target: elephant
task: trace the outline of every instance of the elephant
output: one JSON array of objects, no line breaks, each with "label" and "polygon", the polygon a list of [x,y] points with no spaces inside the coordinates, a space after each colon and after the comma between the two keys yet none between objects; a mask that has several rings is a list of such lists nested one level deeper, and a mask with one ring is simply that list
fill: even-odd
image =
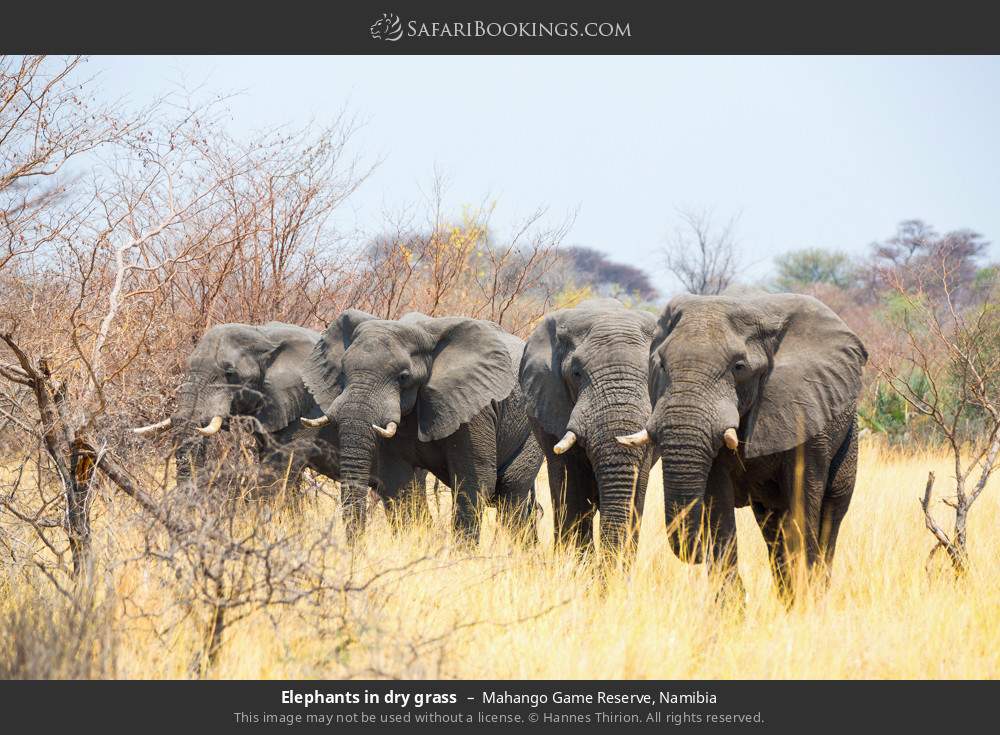
[{"label": "elephant", "polygon": [[665,500],[665,516],[671,548],[678,557],[696,564],[704,559],[720,573],[721,591],[745,595],[737,567],[735,508],[750,505],[768,548],[773,574],[780,596],[793,601],[799,581],[818,564],[828,580],[840,527],[853,494],[858,456],[856,412],[867,351],[859,338],[835,313],[817,299],[801,294],[753,294],[712,296],[684,295],[673,298],[661,313],[649,352],[649,387],[653,410],[640,441],[656,445],[661,455]]},{"label": "elephant", "polygon": [[543,458],[530,430],[515,372],[525,343],[493,323],[466,317],[430,317],[413,311],[397,320],[382,319],[351,308],[332,321],[305,364],[304,379],[330,422],[338,425],[345,524],[348,537],[354,543],[364,531],[363,483],[373,464],[382,467],[402,462],[430,471],[454,492],[453,527],[461,540],[478,542],[482,502],[495,504],[503,519],[530,540],[535,540],[535,480]]},{"label": "elephant", "polygon": [[[261,470],[258,482],[265,494],[282,485],[295,488],[303,470],[307,467],[332,479],[340,479],[336,428],[332,426],[317,431],[302,425],[300,419],[319,419],[323,414],[302,381],[302,367],[321,335],[313,330],[273,321],[262,326],[231,323],[214,326],[205,333],[189,357],[187,372],[179,388],[175,413],[163,421],[132,430],[141,435],[169,429],[173,434],[178,484],[189,483],[204,464],[206,438],[228,427],[230,420],[237,416],[252,417]],[[426,473],[402,466],[395,476],[366,478],[366,483],[395,496],[405,489],[422,489]],[[413,492],[414,502],[427,504],[424,492]]]},{"label": "elephant", "polygon": [[636,547],[649,472],[655,461],[655,446],[637,446],[630,438],[644,427],[651,410],[648,388],[648,354],[657,319],[650,313],[629,309],[615,299],[596,299],[547,314],[528,339],[518,374],[535,437],[545,453],[554,514],[556,543],[573,543],[581,552],[591,549],[594,511],[599,509],[601,547],[612,552],[623,550],[628,560]]}]

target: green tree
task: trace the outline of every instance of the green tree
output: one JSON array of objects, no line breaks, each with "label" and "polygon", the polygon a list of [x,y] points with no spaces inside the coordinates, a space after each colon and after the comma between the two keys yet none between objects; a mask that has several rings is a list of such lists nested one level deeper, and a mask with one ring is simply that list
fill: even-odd
[{"label": "green tree", "polygon": [[775,261],[777,272],[775,284],[778,289],[785,291],[795,291],[816,283],[828,283],[843,289],[849,288],[855,281],[856,267],[851,257],[842,252],[815,248],[809,248],[790,252],[777,257]]}]

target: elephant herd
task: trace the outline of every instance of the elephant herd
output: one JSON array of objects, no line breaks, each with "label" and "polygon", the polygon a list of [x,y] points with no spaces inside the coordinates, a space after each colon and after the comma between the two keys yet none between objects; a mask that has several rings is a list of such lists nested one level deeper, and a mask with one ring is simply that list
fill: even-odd
[{"label": "elephant herd", "polygon": [[657,459],[662,465],[667,534],[672,551],[687,562],[708,561],[729,588],[743,589],[736,567],[735,508],[751,506],[769,550],[776,582],[782,594],[794,593],[793,559],[828,570],[854,486],[857,460],[856,409],[867,352],[859,339],[829,308],[812,298],[788,293],[675,297],[658,317],[611,299],[592,300],[547,314],[524,342],[491,322],[464,317],[431,317],[414,312],[392,321],[352,309],[341,313],[322,334],[290,324],[226,324],[210,328],[193,351],[173,416],[135,432],[172,431],[179,483],[190,482],[204,456],[204,437],[226,429],[234,416],[252,418],[265,484],[295,484],[305,467],[339,481],[347,537],[353,544],[364,531],[369,487],[375,491],[392,519],[426,512],[425,481],[428,471],[453,490],[455,533],[471,542],[478,539],[481,508],[495,505],[501,521],[532,542],[536,537],[535,478],[546,461],[556,540],[585,551],[593,546],[594,516],[599,511],[601,547],[628,560],[636,547],[649,473]]}]

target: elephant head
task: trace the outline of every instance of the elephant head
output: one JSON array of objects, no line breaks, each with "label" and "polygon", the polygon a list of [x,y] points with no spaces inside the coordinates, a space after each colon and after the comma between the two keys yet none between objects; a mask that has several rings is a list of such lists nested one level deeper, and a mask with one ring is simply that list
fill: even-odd
[{"label": "elephant head", "polygon": [[418,441],[428,442],[447,438],[491,402],[504,400],[515,386],[511,339],[493,323],[462,317],[433,318],[412,312],[399,320],[383,320],[357,310],[347,310],[331,323],[307,360],[304,371],[305,382],[328,419],[337,422],[340,442],[341,480],[349,538],[353,540],[363,527],[365,486],[375,461],[377,441],[392,442],[404,417],[414,416]]},{"label": "elephant head", "polygon": [[790,294],[762,294],[745,297],[684,295],[670,300],[660,318],[652,342],[649,361],[649,386],[654,408],[647,426],[648,437],[658,445],[662,458],[666,516],[672,548],[679,556],[693,562],[701,561],[700,538],[708,473],[723,446],[748,460],[792,449],[817,435],[856,403],[867,353],[859,338],[828,307],[812,297]]},{"label": "elephant head", "polygon": [[628,309],[614,299],[597,299],[547,315],[528,340],[519,371],[527,411],[550,437],[559,439],[553,450],[556,454],[581,453],[586,456],[595,473],[599,497],[602,545],[614,549],[622,544],[630,524],[636,524],[634,493],[644,491],[654,449],[640,446],[632,439],[644,426],[650,413],[647,373],[649,346],[656,323],[652,314]]},{"label": "elephant head", "polygon": [[171,427],[178,450],[178,478],[189,477],[192,461],[196,461],[202,452],[201,438],[215,434],[234,416],[253,416],[264,431],[274,433],[294,424],[314,406],[301,379],[301,366],[312,350],[316,338],[315,333],[290,325],[271,323],[261,327],[238,324],[217,325],[208,330],[189,357],[186,375],[178,390],[176,409],[169,419],[133,431],[142,434]]}]

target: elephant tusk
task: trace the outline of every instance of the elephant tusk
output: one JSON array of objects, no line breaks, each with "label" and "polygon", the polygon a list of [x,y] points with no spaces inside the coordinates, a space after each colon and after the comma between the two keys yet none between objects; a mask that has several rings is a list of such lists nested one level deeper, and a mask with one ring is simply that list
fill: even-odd
[{"label": "elephant tusk", "polygon": [[562,454],[572,447],[577,442],[577,437],[575,433],[571,431],[567,431],[559,442],[554,446],[553,450],[555,454]]},{"label": "elephant tusk", "polygon": [[645,446],[649,444],[651,440],[647,430],[645,429],[633,434],[624,436],[617,436],[616,441],[625,446]]},{"label": "elephant tusk", "polygon": [[217,415],[212,418],[212,419],[208,425],[204,427],[198,427],[195,431],[204,436],[210,436],[216,434],[221,427],[223,420],[221,416]]},{"label": "elephant tusk", "polygon": [[134,428],[131,430],[138,435],[144,435],[165,429],[171,426],[172,419],[169,417],[156,423],[145,426]]},{"label": "elephant tusk", "polygon": [[313,419],[302,417],[300,420],[301,424],[309,428],[322,428],[330,423],[329,417],[325,415],[317,419]]},{"label": "elephant tusk", "polygon": [[396,435],[397,426],[396,422],[389,422],[385,428],[383,428],[375,424],[372,424],[372,428],[381,436],[384,438],[391,438]]},{"label": "elephant tusk", "polygon": [[723,437],[725,443],[728,448],[735,451],[737,449],[739,442],[735,428],[729,428],[724,432]]}]

